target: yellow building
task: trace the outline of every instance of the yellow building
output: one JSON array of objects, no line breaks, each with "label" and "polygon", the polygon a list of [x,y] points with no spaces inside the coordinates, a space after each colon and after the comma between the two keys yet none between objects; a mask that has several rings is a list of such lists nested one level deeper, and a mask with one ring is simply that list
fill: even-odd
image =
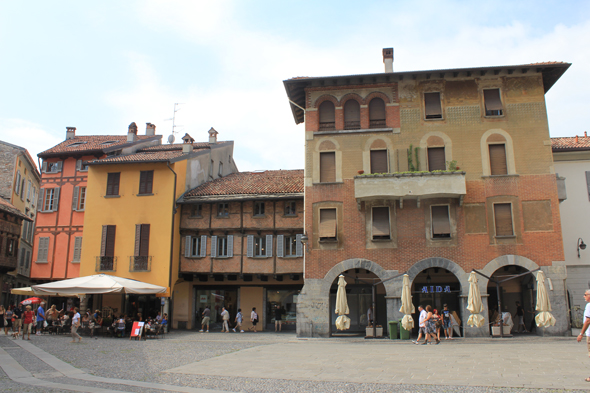
[{"label": "yellow building", "polygon": [[[232,159],[233,142],[216,142],[216,130],[211,130],[209,142],[197,143],[187,134],[183,139],[184,144],[159,145],[140,148],[134,151],[122,150],[104,158],[88,162],[89,169],[80,276],[104,273],[137,280],[170,288],[166,295],[174,297],[174,286],[178,278],[179,268],[178,264],[180,239],[179,233],[180,213],[175,201],[185,192],[207,181],[238,171]],[[161,299],[154,296],[134,296],[107,295],[92,300],[94,309],[102,309],[105,314],[130,314],[142,313],[144,317],[153,316],[160,310]],[[137,133],[130,128],[130,139]],[[164,313],[168,308],[168,302],[164,301]]]}]

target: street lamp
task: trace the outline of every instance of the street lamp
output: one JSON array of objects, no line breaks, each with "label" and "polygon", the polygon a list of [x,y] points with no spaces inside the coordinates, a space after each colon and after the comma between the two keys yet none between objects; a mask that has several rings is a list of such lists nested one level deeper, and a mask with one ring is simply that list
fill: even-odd
[{"label": "street lamp", "polygon": [[577,250],[578,258],[580,258],[580,249],[585,251],[586,245],[580,237],[577,242]]}]

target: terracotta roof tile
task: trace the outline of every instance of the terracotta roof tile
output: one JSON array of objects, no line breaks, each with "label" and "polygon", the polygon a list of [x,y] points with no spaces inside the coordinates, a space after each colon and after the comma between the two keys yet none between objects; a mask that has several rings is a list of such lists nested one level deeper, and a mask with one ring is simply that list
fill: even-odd
[{"label": "terracotta roof tile", "polygon": [[304,170],[269,170],[258,172],[246,172],[234,173],[222,178],[217,179],[203,184],[186,193],[184,198],[188,200],[202,196],[229,195],[288,194],[299,193],[303,194],[304,190]]},{"label": "terracotta roof tile", "polygon": [[[66,140],[53,147],[38,154],[39,157],[47,156],[62,153],[80,153],[88,151],[98,151],[127,143],[127,135],[89,135],[85,136],[76,136],[72,139]],[[155,136],[139,135],[138,140],[152,138]]]},{"label": "terracotta roof tile", "polygon": [[[161,151],[178,150],[182,150],[183,143],[178,143],[176,144],[166,144],[154,146],[152,146],[145,148],[141,149],[141,151]],[[193,143],[193,149],[198,149],[209,148],[210,146],[211,145],[207,142],[200,142],[196,143]],[[217,144],[224,143],[225,142],[221,142]]]},{"label": "terracotta roof tile", "polygon": [[96,164],[129,163],[136,163],[159,162],[166,162],[182,156],[183,155],[182,150],[173,150],[171,151],[154,151],[140,152],[133,154],[115,156],[89,161],[88,164]]},{"label": "terracotta roof tile", "polygon": [[18,216],[18,217],[32,221],[31,218],[30,218],[21,212],[13,205],[4,199],[0,197],[0,211],[2,211]]},{"label": "terracotta roof tile", "polygon": [[566,137],[559,137],[551,138],[552,144],[552,150],[555,151],[580,150],[590,150],[590,140],[585,131],[584,136]]}]

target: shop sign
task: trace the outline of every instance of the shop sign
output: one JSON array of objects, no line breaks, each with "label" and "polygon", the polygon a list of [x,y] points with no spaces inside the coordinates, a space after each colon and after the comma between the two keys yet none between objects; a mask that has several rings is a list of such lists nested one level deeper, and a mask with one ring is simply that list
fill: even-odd
[{"label": "shop sign", "polygon": [[445,286],[423,286],[421,290],[421,293],[451,293],[451,289],[449,285]]}]

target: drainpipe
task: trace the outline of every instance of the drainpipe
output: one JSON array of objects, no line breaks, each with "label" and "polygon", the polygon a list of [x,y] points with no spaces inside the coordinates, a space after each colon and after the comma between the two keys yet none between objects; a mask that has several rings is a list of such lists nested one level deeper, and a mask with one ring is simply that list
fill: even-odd
[{"label": "drainpipe", "polygon": [[[176,172],[172,169],[169,162],[166,162],[167,166],[171,171],[174,175],[173,201],[172,217],[171,228],[171,240],[170,251],[169,274],[169,279],[170,297],[166,302],[170,302],[173,293],[172,290],[172,277],[173,255],[174,234],[175,216],[177,211],[176,204],[176,196],[177,176]],[[171,310],[168,313],[169,321],[168,323],[171,327],[172,325],[173,316]]]}]

